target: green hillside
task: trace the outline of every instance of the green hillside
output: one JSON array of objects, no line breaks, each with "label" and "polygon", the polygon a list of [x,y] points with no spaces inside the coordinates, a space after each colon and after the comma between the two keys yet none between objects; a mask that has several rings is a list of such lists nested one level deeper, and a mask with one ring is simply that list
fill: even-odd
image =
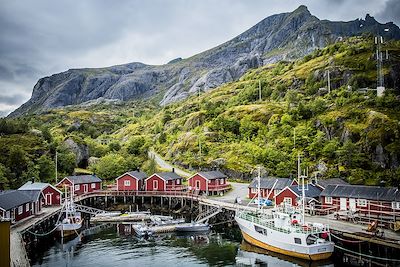
[{"label": "green hillside", "polygon": [[[110,179],[126,170],[140,167],[150,172],[155,169],[154,163],[146,159],[146,151],[151,147],[173,163],[190,169],[218,167],[236,178],[248,178],[256,165],[264,165],[270,175],[285,176],[295,175],[297,154],[302,154],[304,168],[309,167],[309,173],[318,173],[323,177],[345,177],[351,183],[377,184],[384,180],[387,184],[398,185],[400,175],[400,103],[399,98],[400,42],[388,42],[384,48],[388,50],[389,59],[384,62],[385,85],[389,88],[384,97],[376,98],[376,91],[359,89],[376,87],[376,62],[373,57],[375,49],[372,36],[351,38],[314,52],[297,62],[281,62],[250,71],[239,80],[163,108],[157,106],[156,100],[60,109],[50,111],[44,114],[16,119],[7,119],[0,121],[1,142],[0,157],[0,178],[7,182],[9,186],[16,186],[33,176],[42,180],[55,179],[51,161],[58,150],[61,175],[71,173],[75,167],[87,167],[87,161],[76,161],[76,157],[64,143],[69,138],[82,147],[88,147],[90,159],[88,168],[99,175]],[[327,70],[330,74],[331,92],[327,91]],[[15,162],[27,162],[16,169]],[[261,101],[259,86],[261,84]]]}]

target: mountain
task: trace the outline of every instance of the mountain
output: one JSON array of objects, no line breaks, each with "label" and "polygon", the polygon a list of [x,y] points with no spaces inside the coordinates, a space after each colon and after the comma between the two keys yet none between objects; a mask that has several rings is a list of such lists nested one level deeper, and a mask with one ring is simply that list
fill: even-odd
[{"label": "mountain", "polygon": [[31,99],[9,115],[13,117],[29,113],[41,112],[53,108],[84,103],[90,101],[94,102],[116,100],[123,101],[157,96],[161,99],[160,104],[164,105],[181,100],[199,91],[206,91],[227,82],[235,81],[250,69],[255,68],[282,60],[292,60],[308,54],[316,49],[320,48],[346,37],[367,33],[380,34],[386,39],[400,39],[400,28],[392,23],[380,24],[372,17],[367,15],[364,21],[359,19],[347,22],[333,22],[326,20],[320,20],[311,14],[305,6],[301,6],[292,12],[279,14],[268,17],[240,35],[221,45],[186,59],[176,59],[164,65],[154,66],[136,62],[127,64],[103,68],[97,68],[73,69],[47,77],[41,78],[34,87]]}]

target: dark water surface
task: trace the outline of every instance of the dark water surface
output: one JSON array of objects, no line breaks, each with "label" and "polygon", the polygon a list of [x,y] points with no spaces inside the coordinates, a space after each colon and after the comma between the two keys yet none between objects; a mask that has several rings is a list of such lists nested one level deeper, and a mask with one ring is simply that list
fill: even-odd
[{"label": "dark water surface", "polygon": [[262,250],[242,241],[239,229],[223,228],[206,233],[191,235],[163,234],[156,235],[147,239],[135,237],[127,224],[115,224],[99,230],[95,233],[82,238],[78,237],[68,241],[61,242],[60,238],[53,238],[41,241],[29,251],[32,266],[74,266],[78,267],[129,266],[210,266],[271,266],[275,267],[313,266],[345,266],[335,259],[336,263],[329,261],[315,263],[303,261]]}]

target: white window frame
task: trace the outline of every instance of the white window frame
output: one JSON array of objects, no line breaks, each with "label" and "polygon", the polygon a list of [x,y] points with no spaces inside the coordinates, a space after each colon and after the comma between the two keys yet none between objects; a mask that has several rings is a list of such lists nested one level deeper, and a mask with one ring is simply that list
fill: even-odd
[{"label": "white window frame", "polygon": [[94,189],[96,188],[96,184],[95,183],[91,183],[91,188]]},{"label": "white window frame", "polygon": [[23,205],[22,205],[18,207],[18,215],[21,215],[23,212]]},{"label": "white window frame", "polygon": [[130,186],[131,184],[130,185],[130,180],[124,180],[124,186]]},{"label": "white window frame", "polygon": [[399,210],[400,208],[400,202],[392,202],[392,209],[394,209]]},{"label": "white window frame", "polygon": [[367,207],[368,203],[368,200],[366,199],[357,199],[357,206],[362,207]]},{"label": "white window frame", "polygon": [[80,190],[80,185],[78,184],[74,186],[74,190],[77,191],[75,190]]},{"label": "white window frame", "polygon": [[292,205],[292,198],[288,197],[284,197],[283,202],[288,204]]},{"label": "white window frame", "polygon": [[325,196],[325,203],[328,204],[333,204],[333,198],[329,196]]},{"label": "white window frame", "polygon": [[224,179],[222,177],[220,180],[220,185],[223,185],[224,183]]},{"label": "white window frame", "polygon": [[158,180],[153,180],[153,191],[156,191],[158,188]]},{"label": "white window frame", "polygon": [[255,194],[259,193],[258,192],[257,188],[251,188],[251,193]]},{"label": "white window frame", "polygon": [[29,211],[30,209],[30,203],[26,203],[25,207],[26,211]]},{"label": "white window frame", "polygon": [[176,182],[177,185],[181,184],[180,183],[180,179],[177,179]]}]

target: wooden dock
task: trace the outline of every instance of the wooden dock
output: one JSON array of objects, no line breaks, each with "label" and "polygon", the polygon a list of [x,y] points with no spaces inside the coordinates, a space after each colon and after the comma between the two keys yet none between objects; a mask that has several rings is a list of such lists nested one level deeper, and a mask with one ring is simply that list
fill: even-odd
[{"label": "wooden dock", "polygon": [[143,221],[147,221],[151,219],[151,214],[143,213],[137,213],[139,214],[134,214],[127,216],[109,216],[95,215],[97,216],[91,218],[90,220],[93,222],[132,222]]}]

